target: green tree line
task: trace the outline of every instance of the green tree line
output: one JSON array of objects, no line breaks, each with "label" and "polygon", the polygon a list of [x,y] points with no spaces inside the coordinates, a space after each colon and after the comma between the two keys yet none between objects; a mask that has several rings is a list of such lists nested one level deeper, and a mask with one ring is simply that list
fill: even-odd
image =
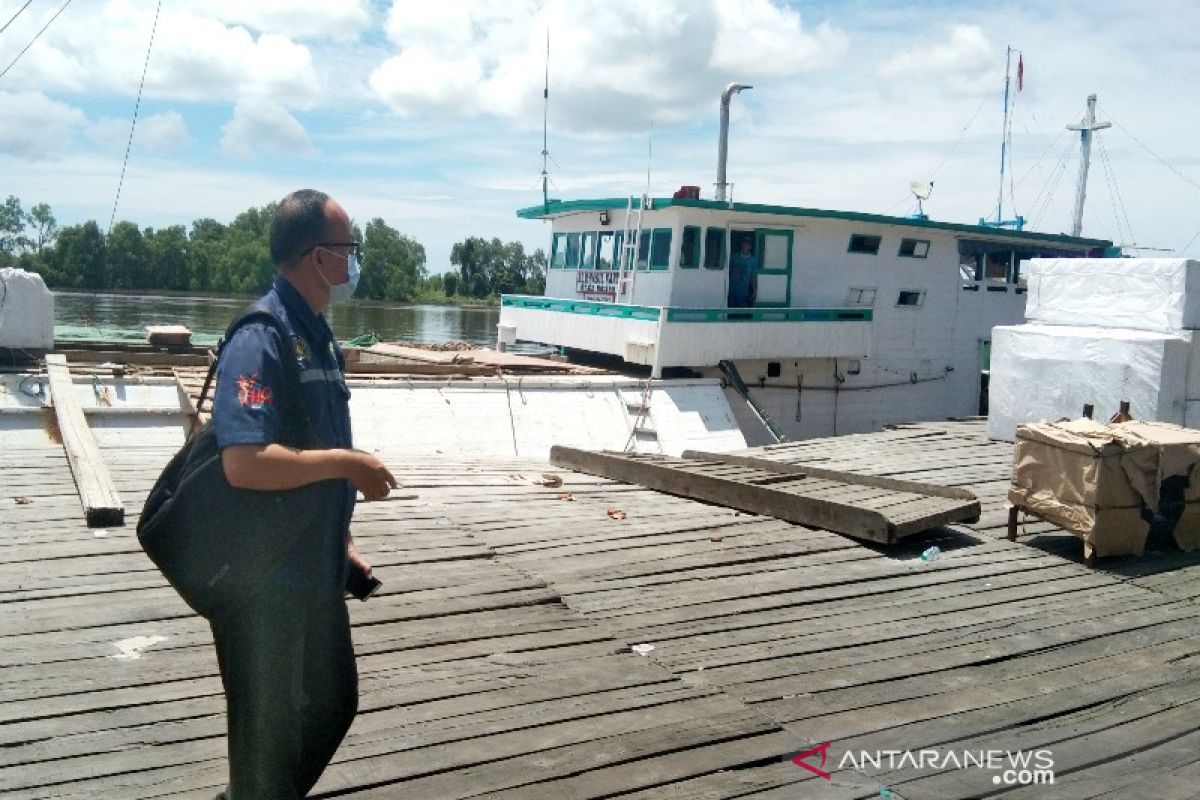
[{"label": "green tree line", "polygon": [[[250,295],[267,291],[276,273],[268,251],[268,230],[275,204],[245,210],[227,225],[210,218],[196,219],[189,229],[180,224],[156,229],[121,220],[105,234],[94,220],[60,228],[49,206],[43,202],[26,211],[17,197],[10,195],[0,207],[0,267],[17,267],[40,274],[51,288],[86,290],[161,290]],[[542,249],[528,255],[520,243],[470,237],[452,247],[451,262],[459,271],[429,275],[424,246],[376,217],[363,230],[354,225],[355,238],[362,241],[363,271],[355,297],[372,300],[407,301],[451,300],[455,298],[488,299],[503,293],[540,293],[544,290],[546,258]]]}]

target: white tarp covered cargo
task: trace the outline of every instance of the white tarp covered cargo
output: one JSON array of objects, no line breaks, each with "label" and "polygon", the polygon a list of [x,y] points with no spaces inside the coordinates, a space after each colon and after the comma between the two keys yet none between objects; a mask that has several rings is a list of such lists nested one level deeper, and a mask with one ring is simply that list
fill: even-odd
[{"label": "white tarp covered cargo", "polygon": [[54,334],[54,304],[53,295],[46,287],[41,275],[14,268],[0,269],[0,348],[47,351],[53,348]]},{"label": "white tarp covered cargo", "polygon": [[1130,401],[1134,418],[1183,424],[1192,333],[1184,330],[1173,336],[1149,331],[1030,324],[1019,326],[1003,326],[993,329],[989,389],[988,437],[1012,442],[1017,424],[1079,417],[1084,404],[1093,404],[1096,416],[1105,419],[1115,413],[1122,400]]},{"label": "white tarp covered cargo", "polygon": [[1030,259],[1025,270],[1028,286],[1026,317],[1027,321],[1046,324],[1098,326],[1164,332],[1200,328],[1200,261],[1174,258],[1091,259]]}]

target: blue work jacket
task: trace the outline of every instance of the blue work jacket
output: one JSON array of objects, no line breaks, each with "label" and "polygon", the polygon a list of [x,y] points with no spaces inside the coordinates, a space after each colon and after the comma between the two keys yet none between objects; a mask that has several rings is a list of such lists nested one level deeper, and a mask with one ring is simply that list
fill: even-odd
[{"label": "blue work jacket", "polygon": [[[249,322],[240,327],[222,349],[217,369],[217,386],[213,402],[213,418],[220,449],[233,445],[264,445],[281,441],[282,426],[280,397],[288,390],[283,358],[294,359],[298,368],[301,388],[315,443],[311,446],[320,449],[353,447],[349,407],[350,392],[343,374],[344,358],[325,317],[315,314],[295,288],[284,277],[276,277],[273,288],[261,301],[282,321],[289,332],[288,341],[282,341],[276,329],[267,323]],[[340,593],[345,582],[346,558],[345,539],[357,494],[347,481],[341,507],[329,509],[328,534],[318,542],[298,541],[268,579],[277,584]]]}]

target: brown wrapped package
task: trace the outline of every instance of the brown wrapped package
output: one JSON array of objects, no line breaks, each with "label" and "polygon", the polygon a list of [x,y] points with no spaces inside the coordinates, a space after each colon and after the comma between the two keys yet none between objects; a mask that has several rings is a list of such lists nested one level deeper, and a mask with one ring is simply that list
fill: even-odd
[{"label": "brown wrapped package", "polygon": [[1200,461],[1200,431],[1168,424],[1135,421],[1110,424],[1081,419],[1065,422],[1028,424],[1017,427],[1009,502],[1078,535],[1083,540],[1085,557],[1142,554],[1150,525],[1142,518],[1142,509],[1158,511],[1160,486],[1166,478],[1178,475],[1189,477],[1183,511],[1173,535],[1183,551],[1200,547],[1200,480],[1189,480]]}]

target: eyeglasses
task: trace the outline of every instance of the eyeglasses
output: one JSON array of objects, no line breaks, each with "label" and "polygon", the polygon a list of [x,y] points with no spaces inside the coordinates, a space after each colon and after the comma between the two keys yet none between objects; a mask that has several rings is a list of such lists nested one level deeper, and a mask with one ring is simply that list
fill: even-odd
[{"label": "eyeglasses", "polygon": [[361,260],[361,243],[357,241],[351,241],[347,242],[318,242],[306,249],[301,255],[306,255],[313,250],[319,247],[325,248],[336,247],[349,247],[357,259]]}]

